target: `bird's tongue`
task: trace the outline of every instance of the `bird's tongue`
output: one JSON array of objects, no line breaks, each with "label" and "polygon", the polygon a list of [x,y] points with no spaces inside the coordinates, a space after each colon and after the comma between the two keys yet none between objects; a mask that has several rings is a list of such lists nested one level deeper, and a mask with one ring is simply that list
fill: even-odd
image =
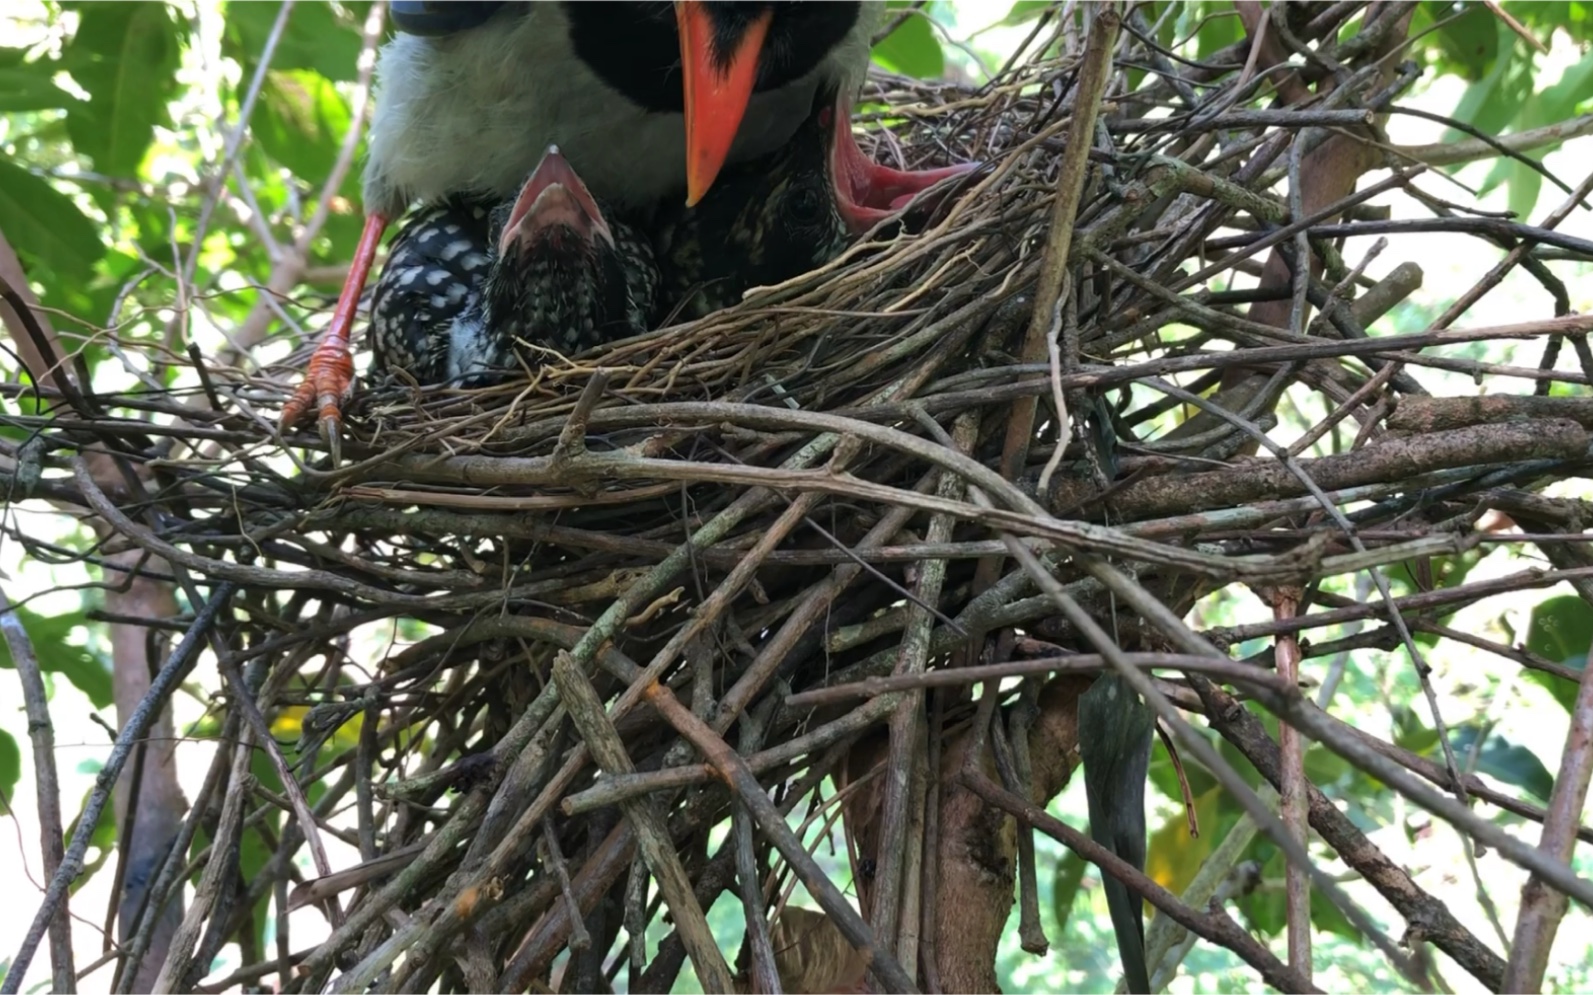
[{"label": "bird's tongue", "polygon": [[829,115],[833,130],[830,148],[831,168],[839,211],[852,233],[860,234],[906,206],[914,196],[943,179],[962,175],[977,168],[977,162],[923,171],[903,171],[875,163],[862,152],[851,129],[849,104],[844,97],[838,97],[834,106],[820,113]]},{"label": "bird's tongue", "polygon": [[600,238],[613,246],[613,236],[608,224],[582,181],[555,146],[550,146],[536,168],[523,186],[500,236],[499,249],[501,255],[516,241],[529,245],[538,235],[557,228],[571,229],[583,239],[594,242]]}]

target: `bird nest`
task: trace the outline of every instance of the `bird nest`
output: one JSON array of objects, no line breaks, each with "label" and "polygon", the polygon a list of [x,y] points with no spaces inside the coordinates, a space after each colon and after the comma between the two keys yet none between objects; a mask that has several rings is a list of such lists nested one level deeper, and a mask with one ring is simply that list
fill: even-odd
[{"label": "bird nest", "polygon": [[[181,581],[196,613],[168,666],[182,674],[209,642],[227,679],[223,740],[262,743],[296,721],[301,741],[269,748],[280,784],[253,788],[224,749],[190,820],[221,810],[215,833],[234,844],[257,815],[274,821],[279,856],[216,917],[290,882],[295,917],[325,915],[331,937],[264,952],[209,990],[276,972],[308,991],[338,973],[340,990],[524,990],[590,955],[636,990],[667,990],[689,954],[706,988],[728,985],[702,910],[734,888],[760,923],[800,883],[851,947],[873,938],[875,976],[890,989],[905,983],[902,947],[874,937],[884,902],[942,972],[955,937],[930,883],[950,832],[951,755],[996,722],[1015,750],[1041,803],[1065,781],[1077,735],[1045,717],[1072,707],[1084,674],[1112,664],[1096,625],[1139,662],[1173,667],[1156,686],[1187,712],[1211,711],[1179,672],[1211,672],[1284,712],[1295,685],[1251,663],[1203,655],[1172,621],[1205,592],[1237,581],[1296,603],[1322,577],[1471,548],[1480,511],[1499,508],[1552,529],[1556,509],[1520,489],[1564,474],[1586,451],[1585,415],[1540,396],[1500,411],[1426,394],[1413,372],[1435,367],[1487,378],[1523,372],[1422,351],[1449,342],[1537,336],[1552,349],[1536,381],[1588,379],[1551,369],[1563,335],[1587,330],[1573,317],[1512,328],[1368,338],[1365,330],[1416,287],[1407,265],[1375,279],[1339,254],[1345,236],[1432,230],[1379,215],[1376,194],[1415,186],[1420,161],[1377,158],[1389,178],[1313,201],[1301,178],[1340,144],[1359,148],[1417,73],[1379,54],[1398,29],[1389,13],[1338,39],[1354,5],[1319,5],[1282,37],[1300,48],[1293,79],[1341,81],[1295,102],[1243,43],[1193,64],[1174,59],[1136,12],[1103,60],[1073,21],[1045,15],[1012,65],[981,89],[874,76],[859,103],[865,150],[904,167],[983,162],[954,194],[870,235],[821,270],[748,294],[740,306],[578,356],[557,355],[505,383],[472,391],[367,383],[350,402],[341,466],[307,432],[282,439],[269,424],[291,383],[191,362],[194,404],[139,393],[91,398],[39,429],[53,447],[111,454],[133,469],[112,494],[86,461],[43,484],[102,518],[115,545],[146,551],[142,570]],[[1426,201],[1447,229],[1509,245],[1568,245],[1553,234]],[[1285,449],[1265,438],[1286,388],[1326,400],[1304,443]],[[819,864],[787,816],[825,826],[843,809],[853,853]],[[1302,619],[1206,636],[1219,646],[1324,624]],[[359,850],[358,877],[327,876],[333,838]],[[1319,438],[1340,438],[1344,455],[1299,456]],[[159,882],[170,892],[185,868],[173,859]],[[1391,645],[1388,625],[1359,645]],[[1288,977],[1251,950],[1269,980]]]}]

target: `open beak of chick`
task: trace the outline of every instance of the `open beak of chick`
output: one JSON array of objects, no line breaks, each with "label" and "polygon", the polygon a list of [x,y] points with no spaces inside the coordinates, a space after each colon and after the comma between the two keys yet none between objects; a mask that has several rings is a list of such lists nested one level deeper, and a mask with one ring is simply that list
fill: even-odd
[{"label": "open beak of chick", "polygon": [[860,148],[851,129],[849,101],[842,95],[838,95],[833,106],[821,112],[829,117],[827,124],[833,129],[829,145],[830,167],[840,214],[853,234],[861,234],[905,208],[918,194],[942,181],[966,175],[979,167],[980,163],[967,163],[929,170],[905,171],[875,163]]},{"label": "open beak of chick", "polygon": [[559,238],[566,232],[595,246],[600,240],[613,249],[614,238],[609,225],[581,179],[555,146],[550,145],[536,168],[524,183],[500,236],[498,247],[501,256],[517,246],[525,250],[538,239]]}]

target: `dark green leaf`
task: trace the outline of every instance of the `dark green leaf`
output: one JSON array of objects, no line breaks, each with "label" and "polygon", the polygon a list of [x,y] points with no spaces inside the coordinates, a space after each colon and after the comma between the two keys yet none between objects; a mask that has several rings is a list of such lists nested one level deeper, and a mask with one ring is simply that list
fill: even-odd
[{"label": "dark green leaf", "polygon": [[1361,946],[1365,946],[1366,938],[1348,919],[1341,910],[1318,889],[1313,889],[1310,894],[1310,916],[1313,926],[1318,930],[1339,935]]},{"label": "dark green leaf", "polygon": [[106,252],[96,225],[81,213],[74,203],[45,180],[10,162],[0,159],[0,228],[18,251],[43,263],[61,274],[82,278]]},{"label": "dark green leaf", "polygon": [[63,54],[63,64],[90,95],[89,103],[76,105],[68,112],[68,128],[77,151],[91,157],[98,172],[118,176],[134,176],[152,142],[156,126],[168,120],[167,104],[175,92],[183,31],[165,3],[121,3],[97,2],[82,4],[79,28]]},{"label": "dark green leaf", "polygon": [[14,790],[20,781],[21,771],[21,755],[16,740],[4,729],[0,729],[0,795],[8,804],[14,801]]},{"label": "dark green leaf", "polygon": [[[1585,668],[1590,645],[1593,641],[1593,609],[1580,596],[1566,595],[1541,601],[1533,610],[1526,638],[1526,648],[1531,652],[1579,671]],[[1528,671],[1526,678],[1545,687],[1568,712],[1572,709],[1578,689],[1576,684],[1541,671]]]},{"label": "dark green leaf", "polygon": [[937,32],[927,16],[915,15],[908,17],[889,35],[873,48],[873,60],[893,72],[926,79],[938,78],[944,73],[944,57]]},{"label": "dark green leaf", "polygon": [[1054,866],[1052,899],[1053,903],[1053,912],[1059,932],[1065,931],[1086,867],[1086,862],[1071,850],[1067,850]]},{"label": "dark green leaf", "polygon": [[[1522,788],[1545,805],[1553,788],[1553,777],[1538,757],[1528,748],[1513,743],[1501,736],[1491,734],[1484,742],[1478,756],[1477,770],[1507,784]],[[1468,725],[1452,730],[1451,742],[1457,755],[1469,754],[1480,731],[1476,725]]]},{"label": "dark green leaf", "polygon": [[[358,22],[338,18],[329,4],[317,2],[295,4],[271,59],[272,70],[311,70],[328,79],[341,82],[354,80],[357,75],[357,62],[362,42]],[[226,16],[227,22],[223,40],[223,54],[238,61],[248,76],[252,74],[278,16],[280,3],[228,2]]]},{"label": "dark green leaf", "polygon": [[52,62],[38,61],[0,69],[0,111],[10,112],[65,108],[78,104],[78,100],[56,85],[51,78],[59,66]]},{"label": "dark green leaf", "polygon": [[[1487,75],[1469,86],[1450,116],[1487,134],[1499,134],[1506,130],[1529,103],[1533,89],[1531,60],[1521,54],[1516,37],[1504,23],[1496,23],[1494,27],[1499,40],[1498,55]],[[1457,130],[1451,129],[1445,132],[1444,141],[1459,140],[1462,136]]]},{"label": "dark green leaf", "polygon": [[1483,3],[1468,3],[1459,15],[1455,15],[1455,3],[1429,1],[1422,5],[1425,11],[1440,27],[1430,37],[1433,42],[1435,59],[1441,72],[1457,74],[1471,81],[1480,81],[1493,70],[1500,48],[1497,18]]},{"label": "dark green leaf", "polygon": [[[81,611],[52,616],[42,616],[23,607],[14,609],[29,636],[42,671],[61,674],[85,694],[96,708],[105,708],[113,701],[111,675],[107,663],[87,648],[68,641],[74,633],[87,625]],[[15,669],[8,646],[0,639],[0,669]]]}]

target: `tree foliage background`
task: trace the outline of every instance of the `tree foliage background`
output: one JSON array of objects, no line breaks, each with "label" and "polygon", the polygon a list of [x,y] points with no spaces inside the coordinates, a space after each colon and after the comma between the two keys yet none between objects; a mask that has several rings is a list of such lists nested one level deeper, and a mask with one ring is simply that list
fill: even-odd
[{"label": "tree foliage background", "polygon": [[[252,355],[263,366],[282,358],[336,293],[359,232],[357,122],[367,103],[366,36],[376,22],[367,3],[59,3],[11,4],[0,24],[0,231],[96,389],[173,384],[177,371],[145,357],[196,345],[207,354]],[[1416,102],[1491,136],[1585,118],[1593,109],[1593,3],[1501,3],[1421,3],[1410,32],[1425,73]],[[3,528],[54,531],[60,563],[7,554],[4,587],[40,654],[55,701],[76,714],[67,727],[90,736],[89,709],[112,715],[112,655],[99,572],[72,559],[93,546],[91,532],[46,516],[36,500],[8,505]],[[1474,665],[1481,652],[1434,633],[1417,636],[1438,662],[1454,746],[1479,773],[1543,805],[1576,688],[1528,671],[1506,677]],[[1307,755],[1310,777],[1394,854],[1452,876],[1445,898],[1477,915],[1480,935],[1508,932],[1519,876],[1494,878],[1499,864],[1465,858],[1454,834],[1324,749]],[[1042,885],[1054,951],[1036,960],[1009,943],[999,967],[1007,989],[1108,990],[1118,970],[1094,868],[1042,840]],[[975,34],[991,11],[937,2],[920,6],[875,48],[879,65],[907,75],[978,80],[1002,62],[1005,38],[1026,28],[1044,5],[1023,0]],[[1151,875],[1177,893],[1239,820],[1239,808],[1198,768],[1189,775],[1202,835],[1188,837],[1173,765],[1160,749],[1153,763]],[[1593,614],[1582,599],[1551,588],[1480,603],[1452,626],[1479,630],[1580,671],[1593,638]],[[1342,679],[1338,709],[1427,757],[1440,747],[1397,653],[1361,650],[1330,665]],[[1401,983],[1333,907],[1319,900],[1312,908],[1326,987],[1398,987]],[[1197,60],[1241,39],[1244,30],[1226,2],[1183,4],[1162,41]],[[1282,857],[1262,838],[1241,854],[1256,865],[1259,885],[1233,901],[1246,926],[1272,940],[1283,931]],[[1530,217],[1544,190],[1543,175],[1512,159],[1460,173],[1491,204]],[[1485,548],[1434,562],[1431,576],[1390,571],[1397,595],[1521,568]],[[1564,990],[1593,986],[1587,910],[1573,909],[1577,922],[1563,930],[1550,983]],[[0,795],[13,805],[26,784],[26,720],[20,708],[0,709]],[[1226,952],[1200,946],[1179,983],[1198,991],[1249,985],[1249,972]],[[0,357],[7,390],[0,402],[0,435],[17,453],[31,435],[2,416],[36,412],[14,350]],[[216,731],[203,706],[217,682],[201,672],[179,717],[178,735],[199,742]],[[1196,608],[1208,627],[1261,617],[1258,604],[1228,590]],[[1417,328],[1450,299],[1431,275],[1425,295],[1387,319],[1393,330]],[[1050,808],[1076,826],[1083,824],[1083,792],[1075,785]],[[728,948],[741,931],[733,902],[711,914]],[[93,873],[107,874],[116,826],[107,815]],[[63,755],[81,760],[77,784],[93,772],[98,746],[87,740]],[[133,356],[105,331],[160,347]],[[1593,307],[1588,268],[1582,267],[1576,307]],[[7,919],[0,935],[8,943],[26,919]],[[288,717],[274,730],[286,741],[299,734]],[[1265,647],[1259,638],[1234,648],[1240,657]],[[245,865],[268,856],[257,839]]]}]

